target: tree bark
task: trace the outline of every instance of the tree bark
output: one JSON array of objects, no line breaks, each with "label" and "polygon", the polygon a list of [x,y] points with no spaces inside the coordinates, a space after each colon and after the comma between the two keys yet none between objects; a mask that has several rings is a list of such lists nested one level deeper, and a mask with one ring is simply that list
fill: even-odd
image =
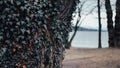
[{"label": "tree bark", "polygon": [[101,26],[102,28],[101,21],[101,17],[100,4],[100,0],[98,0],[98,18],[99,26],[99,30],[98,37],[99,35],[98,40],[98,48],[102,48],[101,41]]},{"label": "tree bark", "polygon": [[107,22],[108,36],[109,38],[108,39],[109,47],[115,47],[114,44],[114,33],[113,20],[112,21],[113,14],[110,2],[110,0],[105,0],[105,5],[107,17]]},{"label": "tree bark", "polygon": [[118,48],[120,48],[120,0],[117,0],[116,3],[116,10],[115,23],[115,46]]},{"label": "tree bark", "polygon": [[[66,43],[67,45],[68,35],[70,31],[71,23],[69,23],[72,17],[71,17],[73,12],[76,5],[76,0],[1,0],[0,3],[0,46],[0,68],[62,68],[62,61],[64,57],[65,45]],[[62,15],[61,11],[65,11]],[[62,19],[67,19],[69,22],[68,22],[65,20]],[[61,8],[62,6],[63,10],[59,8]],[[64,4],[68,3],[67,4],[67,5]],[[69,7],[66,6],[70,5],[69,6]],[[58,17],[61,16],[60,18]]]}]

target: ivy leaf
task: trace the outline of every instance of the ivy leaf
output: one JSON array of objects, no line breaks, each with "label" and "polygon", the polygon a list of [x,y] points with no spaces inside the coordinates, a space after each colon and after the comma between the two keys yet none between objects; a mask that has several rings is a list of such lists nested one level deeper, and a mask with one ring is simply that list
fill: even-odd
[{"label": "ivy leaf", "polygon": [[16,1],[17,6],[18,5],[21,5],[21,2],[20,1]]},{"label": "ivy leaf", "polygon": [[0,36],[0,40],[3,39],[3,36]]},{"label": "ivy leaf", "polygon": [[25,29],[22,28],[21,31],[24,35],[25,32]]},{"label": "ivy leaf", "polygon": [[8,49],[6,48],[1,48],[0,51],[0,57],[2,57],[6,51]]}]

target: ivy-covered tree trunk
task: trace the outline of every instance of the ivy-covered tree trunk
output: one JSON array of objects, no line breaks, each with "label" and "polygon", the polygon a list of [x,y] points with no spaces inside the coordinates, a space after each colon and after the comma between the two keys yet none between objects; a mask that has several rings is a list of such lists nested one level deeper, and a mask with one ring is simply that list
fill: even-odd
[{"label": "ivy-covered tree trunk", "polygon": [[76,0],[32,0],[0,0],[0,44],[0,68],[61,68],[62,66],[62,61],[64,57],[65,45],[67,45],[68,35],[71,25],[70,21],[72,17],[72,12],[75,10]]},{"label": "ivy-covered tree trunk", "polygon": [[[64,31],[63,34],[64,43],[65,42],[67,42],[67,44],[65,44],[65,48],[69,49],[71,44],[68,44],[71,42],[68,41],[68,37],[70,30],[71,32],[72,26],[71,28],[72,24],[71,26],[72,22],[71,24],[72,17],[72,13],[76,10],[76,5],[81,1],[77,0],[64,0],[66,1],[61,0],[61,3],[63,3],[62,7],[61,5],[60,13],[58,17],[61,21],[62,19],[64,23],[64,27],[66,28],[62,29]],[[64,39],[66,37],[67,40]]]},{"label": "ivy-covered tree trunk", "polygon": [[109,47],[115,47],[114,44],[114,33],[113,20],[112,21],[113,14],[110,2],[110,0],[105,0],[105,5],[107,16],[107,22],[108,34],[109,40],[108,38]]},{"label": "ivy-covered tree trunk", "polygon": [[120,0],[117,0],[116,3],[116,11],[115,24],[115,46],[119,48],[120,48]]}]

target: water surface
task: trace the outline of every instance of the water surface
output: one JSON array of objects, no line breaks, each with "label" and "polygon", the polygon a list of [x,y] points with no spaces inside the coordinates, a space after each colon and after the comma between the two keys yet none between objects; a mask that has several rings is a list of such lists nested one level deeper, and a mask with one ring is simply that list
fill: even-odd
[{"label": "water surface", "polygon": [[[76,47],[85,48],[97,48],[98,46],[98,32],[96,31],[78,31],[72,43],[72,47]],[[101,35],[102,42],[102,46],[103,48],[108,47],[108,33],[106,32],[102,32],[102,37]],[[70,34],[70,38],[71,36],[73,32],[71,32]]]}]

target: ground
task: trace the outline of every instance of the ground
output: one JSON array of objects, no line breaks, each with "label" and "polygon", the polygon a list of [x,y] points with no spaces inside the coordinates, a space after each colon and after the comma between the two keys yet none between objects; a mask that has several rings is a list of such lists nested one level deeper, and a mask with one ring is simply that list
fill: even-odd
[{"label": "ground", "polygon": [[120,68],[120,49],[110,48],[96,49],[79,48],[71,48],[70,50],[66,50],[65,58],[63,62],[63,68]]}]

